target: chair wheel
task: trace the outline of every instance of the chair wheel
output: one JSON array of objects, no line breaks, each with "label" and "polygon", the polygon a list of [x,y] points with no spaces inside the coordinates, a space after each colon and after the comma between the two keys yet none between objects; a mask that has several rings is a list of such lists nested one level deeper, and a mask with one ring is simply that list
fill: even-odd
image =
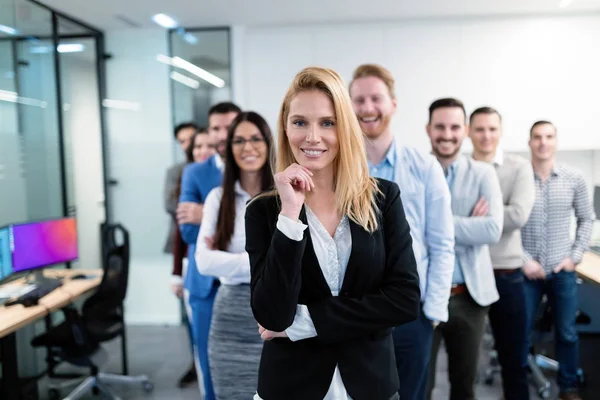
[{"label": "chair wheel", "polygon": [[100,390],[97,386],[93,386],[92,389],[92,393],[94,396],[98,396],[100,394]]},{"label": "chair wheel", "polygon": [[488,386],[492,386],[494,383],[494,377],[491,375],[487,376],[485,376],[484,380],[484,384]]},{"label": "chair wheel", "polygon": [[540,398],[546,400],[546,399],[550,399],[551,395],[551,389],[549,388],[542,388],[544,389],[539,389],[538,394]]},{"label": "chair wheel", "polygon": [[149,392],[153,391],[154,387],[153,383],[149,381],[145,381],[142,383],[142,387],[145,392]]},{"label": "chair wheel", "polygon": [[583,387],[587,384],[586,379],[584,371],[581,369],[580,368],[577,372],[578,382],[580,387]]},{"label": "chair wheel", "polygon": [[61,398],[59,390],[53,388],[48,390],[48,396],[49,400],[60,400]]}]

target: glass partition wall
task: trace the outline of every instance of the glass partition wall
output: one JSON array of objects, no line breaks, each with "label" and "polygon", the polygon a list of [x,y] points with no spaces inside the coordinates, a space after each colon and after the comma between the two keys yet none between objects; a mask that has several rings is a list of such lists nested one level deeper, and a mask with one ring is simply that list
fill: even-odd
[{"label": "glass partition wall", "polygon": [[0,0],[0,188],[0,226],[25,221],[77,215],[76,182],[73,161],[73,142],[82,131],[81,126],[85,120],[86,130],[102,128],[98,73],[98,43],[102,38],[102,33],[34,2],[26,0]]},{"label": "glass partition wall", "polygon": [[[231,101],[232,97],[231,76],[230,31],[227,27],[221,28],[176,29],[170,31],[170,58],[165,61],[171,64],[170,78],[171,82],[173,127],[182,122],[192,121],[202,127],[208,127],[208,111],[211,106],[222,101]],[[177,145],[174,149],[176,160],[182,160],[183,156]]]}]

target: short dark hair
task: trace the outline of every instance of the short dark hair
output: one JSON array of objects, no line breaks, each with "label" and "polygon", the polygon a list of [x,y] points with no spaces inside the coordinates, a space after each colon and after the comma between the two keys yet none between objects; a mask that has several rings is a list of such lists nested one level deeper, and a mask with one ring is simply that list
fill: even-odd
[{"label": "short dark hair", "polygon": [[212,114],[226,114],[232,112],[234,112],[238,114],[242,112],[241,108],[235,104],[231,102],[222,102],[214,105],[209,108],[208,114],[209,118]]},{"label": "short dark hair", "polygon": [[429,110],[429,122],[431,122],[431,118],[434,111],[440,108],[459,108],[463,111],[465,118],[465,123],[467,118],[466,111],[464,105],[460,100],[453,98],[443,98],[436,100],[430,105]]},{"label": "short dark hair", "polygon": [[184,129],[187,129],[192,128],[197,132],[199,128],[195,123],[191,122],[184,122],[186,123],[181,123],[177,125],[174,129],[174,138],[177,139],[177,137],[180,131]]},{"label": "short dark hair", "polygon": [[557,130],[555,125],[551,122],[546,120],[539,120],[535,122],[534,122],[530,129],[530,139],[532,136],[533,130],[538,126],[547,124],[552,126],[554,128],[555,132],[555,134]]},{"label": "short dark hair", "polygon": [[480,114],[490,115],[491,114],[497,114],[501,122],[502,121],[502,117],[500,113],[495,109],[491,107],[487,106],[483,106],[485,107],[480,107],[473,111],[470,116],[469,121],[471,124],[474,118],[474,117]]}]

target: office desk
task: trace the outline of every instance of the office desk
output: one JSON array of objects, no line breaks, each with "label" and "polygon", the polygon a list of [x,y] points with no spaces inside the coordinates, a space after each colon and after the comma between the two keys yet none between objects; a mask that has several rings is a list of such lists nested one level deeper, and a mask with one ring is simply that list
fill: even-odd
[{"label": "office desk", "polygon": [[576,270],[579,276],[588,281],[598,284],[600,284],[600,255],[590,252],[586,252],[583,257],[581,263],[577,266]]},{"label": "office desk", "polygon": [[[0,399],[10,400],[18,398],[18,370],[15,332],[21,328],[34,322],[72,303],[100,284],[103,271],[99,269],[91,270],[71,269],[67,270],[47,270],[43,272],[46,277],[63,278],[63,285],[40,299],[37,306],[25,307],[21,305],[15,305],[8,307],[0,306],[0,346],[2,353],[2,378],[3,384],[0,393]],[[71,280],[70,277],[78,274],[82,274],[96,277],[91,279]],[[17,284],[25,281],[24,278],[10,283]],[[15,382],[8,386],[7,382]]]}]

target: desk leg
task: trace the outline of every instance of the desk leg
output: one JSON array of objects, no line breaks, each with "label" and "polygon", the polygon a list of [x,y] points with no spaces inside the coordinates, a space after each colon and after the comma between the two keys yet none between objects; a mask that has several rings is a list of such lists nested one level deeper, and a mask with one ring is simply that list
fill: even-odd
[{"label": "desk leg", "polygon": [[16,343],[16,333],[12,333],[0,339],[0,349],[2,356],[2,388],[0,392],[0,398],[8,400],[18,400],[20,387],[18,377],[18,367]]}]

